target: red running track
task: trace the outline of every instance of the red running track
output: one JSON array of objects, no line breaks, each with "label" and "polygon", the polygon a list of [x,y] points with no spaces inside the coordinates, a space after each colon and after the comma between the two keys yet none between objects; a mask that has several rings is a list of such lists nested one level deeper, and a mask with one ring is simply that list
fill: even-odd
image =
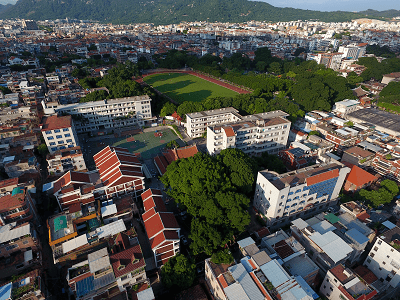
[{"label": "red running track", "polygon": [[240,94],[247,94],[252,92],[246,90],[216,79],[210,77],[193,71],[169,70],[164,70],[162,71],[157,71],[147,74],[143,75],[142,78],[137,79],[135,80],[139,83],[143,83],[143,78],[152,75],[156,74],[171,73],[184,73],[192,75],[208,81],[223,87],[227,88],[236,92]]}]

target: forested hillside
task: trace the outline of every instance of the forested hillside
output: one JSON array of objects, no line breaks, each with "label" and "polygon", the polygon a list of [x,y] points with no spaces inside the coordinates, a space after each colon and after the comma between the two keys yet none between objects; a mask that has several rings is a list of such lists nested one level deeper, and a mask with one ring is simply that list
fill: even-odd
[{"label": "forested hillside", "polygon": [[266,21],[281,21],[318,19],[322,21],[350,21],[351,19],[363,17],[363,15],[347,12],[323,12],[286,8],[278,8],[264,2],[241,0],[154,0],[91,0],[87,1],[77,0],[19,0],[14,6],[0,13],[0,18],[10,18],[15,17],[39,20],[64,18],[89,19],[105,22],[122,23],[145,23],[166,24],[177,23],[181,21],[202,21],[241,22],[251,20]]}]

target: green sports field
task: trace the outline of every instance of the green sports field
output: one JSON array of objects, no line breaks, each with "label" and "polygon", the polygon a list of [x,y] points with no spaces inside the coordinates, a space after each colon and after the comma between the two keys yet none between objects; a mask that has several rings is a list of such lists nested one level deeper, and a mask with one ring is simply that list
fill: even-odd
[{"label": "green sports field", "polygon": [[155,74],[144,78],[144,81],[159,91],[165,94],[179,103],[186,101],[191,101],[196,102],[201,101],[208,97],[219,97],[217,96],[232,97],[238,95],[238,93],[213,83],[192,75],[177,73],[166,73],[162,74]]}]

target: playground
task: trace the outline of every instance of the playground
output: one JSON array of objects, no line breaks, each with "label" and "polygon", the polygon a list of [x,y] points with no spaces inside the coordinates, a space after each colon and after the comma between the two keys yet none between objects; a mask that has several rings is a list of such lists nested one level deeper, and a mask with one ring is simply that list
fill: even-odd
[{"label": "playground", "polygon": [[161,150],[166,147],[166,144],[174,140],[181,144],[182,142],[170,129],[164,128],[160,130],[127,136],[127,137],[119,141],[114,143],[113,146],[126,148],[132,153],[138,153],[144,160],[152,158],[159,154],[160,154]]}]

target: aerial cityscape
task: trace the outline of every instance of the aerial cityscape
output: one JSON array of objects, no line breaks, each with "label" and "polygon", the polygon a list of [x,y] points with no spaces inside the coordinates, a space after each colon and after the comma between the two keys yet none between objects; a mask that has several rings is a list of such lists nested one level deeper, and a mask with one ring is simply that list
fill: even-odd
[{"label": "aerial cityscape", "polygon": [[355,1],[344,10],[344,2],[300,1],[289,8],[290,1],[205,0],[109,1],[41,1],[19,0],[0,3],[0,300],[102,300],[152,300],[156,299],[201,300],[400,300],[400,12],[392,0],[381,7]]}]

